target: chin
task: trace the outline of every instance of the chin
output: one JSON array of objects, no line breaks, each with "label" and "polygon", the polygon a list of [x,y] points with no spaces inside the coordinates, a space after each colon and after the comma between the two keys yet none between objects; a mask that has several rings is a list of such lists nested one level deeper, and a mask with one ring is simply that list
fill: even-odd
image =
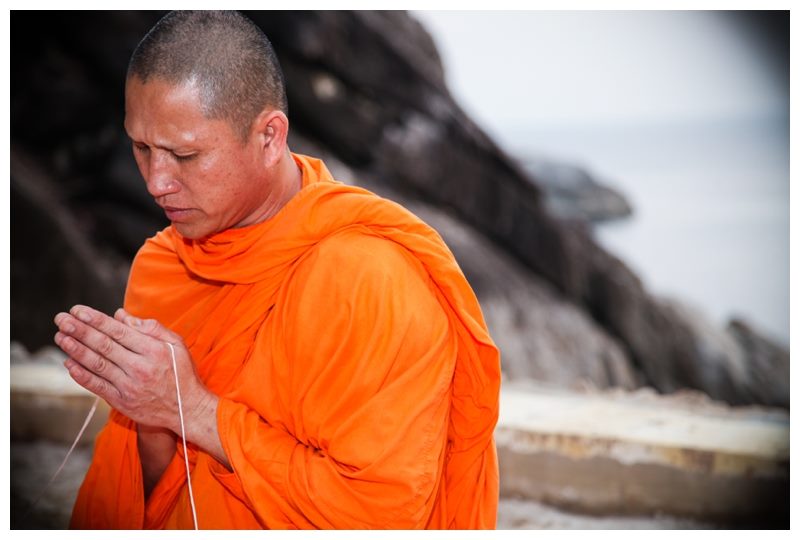
[{"label": "chin", "polygon": [[196,240],[201,239],[205,237],[210,236],[211,233],[208,232],[184,223],[174,223],[173,221],[172,225],[179,234],[184,238],[190,240]]}]

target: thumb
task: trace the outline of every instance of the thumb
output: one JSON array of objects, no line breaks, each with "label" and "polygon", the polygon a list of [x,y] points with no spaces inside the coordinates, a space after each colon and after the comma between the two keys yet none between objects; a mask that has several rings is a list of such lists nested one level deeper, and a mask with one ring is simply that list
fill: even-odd
[{"label": "thumb", "polygon": [[133,316],[122,308],[115,312],[114,318],[144,334],[157,339],[173,343],[178,343],[182,342],[181,336],[170,330],[155,319],[141,319]]}]

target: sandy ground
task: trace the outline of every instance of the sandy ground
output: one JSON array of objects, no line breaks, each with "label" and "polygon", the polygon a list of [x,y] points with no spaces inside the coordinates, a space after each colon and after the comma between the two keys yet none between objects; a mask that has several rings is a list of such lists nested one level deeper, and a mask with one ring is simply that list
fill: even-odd
[{"label": "sandy ground", "polygon": [[[34,508],[30,507],[66,454],[68,446],[46,442],[11,444],[11,529],[63,529],[67,527],[72,506],[80,483],[90,463],[91,447],[80,447],[76,449],[59,477],[46,491]],[[625,516],[590,516],[573,514],[531,501],[505,499],[500,501],[498,524],[499,529],[712,529],[714,525],[666,516],[629,517]]]}]

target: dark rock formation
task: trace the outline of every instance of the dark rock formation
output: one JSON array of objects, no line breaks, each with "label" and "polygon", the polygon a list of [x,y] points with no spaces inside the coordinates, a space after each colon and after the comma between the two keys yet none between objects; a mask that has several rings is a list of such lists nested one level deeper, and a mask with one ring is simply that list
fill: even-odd
[{"label": "dark rock formation", "polygon": [[[539,283],[547,283],[550,297],[584,312],[603,336],[587,357],[602,358],[604,376],[582,368],[569,373],[593,374],[603,384],[649,383],[665,393],[686,386],[704,390],[715,398],[737,403],[766,399],[729,371],[730,362],[707,362],[699,336],[683,316],[646,292],[637,278],[625,265],[598,246],[585,226],[556,219],[548,212],[540,188],[519,165],[492,142],[459,108],[445,87],[441,64],[430,37],[416,21],[401,12],[248,12],[273,41],[286,74],[293,130],[322,149],[332,153],[379,192],[386,189],[445,212],[507,253]],[[161,13],[12,13],[12,50],[11,108],[12,154],[29,155],[63,195],[58,200],[81,226],[57,225],[84,233],[100,255],[129,260],[142,239],[165,224],[141,187],[121,129],[124,71],[130,52]],[[26,293],[49,282],[24,271],[31,263],[16,250],[12,262],[12,301],[15,307],[32,301]],[[468,272],[482,300],[513,296],[509,288],[498,287],[507,277],[501,272]],[[12,327],[12,336],[34,349],[50,338],[53,332],[18,337]],[[776,371],[756,362],[748,366],[750,376],[772,381]],[[565,317],[559,334],[580,342],[573,317]],[[28,229],[13,212],[15,243],[24,244]],[[517,339],[530,344],[547,327],[540,325]],[[472,249],[459,252],[459,261],[467,269],[483,266],[469,261]],[[524,319],[528,308],[520,301],[511,311]],[[51,258],[47,264],[57,269],[64,265],[64,258]],[[52,306],[42,306],[41,320],[52,318]],[[536,365],[536,347],[520,347],[533,356],[529,361]],[[565,365],[573,360],[567,347],[562,347]],[[83,274],[92,288],[98,280],[88,272]],[[104,305],[119,303],[113,292]],[[19,176],[17,166],[12,162],[12,176]],[[75,287],[82,301],[91,302]]]},{"label": "dark rock formation", "polygon": [[526,171],[528,171],[544,191],[546,207],[551,214],[562,219],[583,221],[592,223],[623,218],[632,215],[631,206],[622,194],[600,183],[581,167],[540,158],[534,159],[529,158],[520,160]]},{"label": "dark rock formation", "polygon": [[101,256],[87,238],[80,223],[53,191],[54,186],[29,158],[24,158],[18,150],[11,150],[11,217],[13,225],[11,229],[11,334],[14,339],[39,346],[51,341],[55,331],[53,316],[77,303],[92,305],[107,312],[112,311],[121,304],[127,269],[115,272],[107,257]]},{"label": "dark rock formation", "polygon": [[789,352],[761,336],[749,325],[743,320],[734,317],[727,326],[728,333],[736,339],[743,351],[746,359],[747,385],[753,402],[760,403],[771,406],[789,408],[789,392],[790,382],[789,378],[790,362]]}]

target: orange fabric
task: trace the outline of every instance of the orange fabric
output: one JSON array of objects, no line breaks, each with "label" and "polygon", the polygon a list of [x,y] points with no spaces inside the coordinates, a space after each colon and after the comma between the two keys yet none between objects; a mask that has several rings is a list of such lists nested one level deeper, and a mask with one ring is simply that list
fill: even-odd
[{"label": "orange fabric", "polygon": [[[319,160],[293,154],[303,173],[303,188],[274,218],[250,227],[227,230],[201,242],[185,240],[170,227],[148,240],[134,260],[125,301],[126,310],[139,317],[155,318],[184,337],[204,383],[221,397],[217,418],[220,437],[233,472],[190,445],[189,456],[200,528],[495,528],[498,497],[498,474],[493,432],[497,419],[500,376],[499,353],[488,334],[477,300],[451,254],[437,233],[403,208],[362,189],[337,183]],[[94,458],[75,505],[71,525],[75,528],[192,528],[192,521],[181,446],[145,504],[134,423],[115,410],[96,442]]]}]

